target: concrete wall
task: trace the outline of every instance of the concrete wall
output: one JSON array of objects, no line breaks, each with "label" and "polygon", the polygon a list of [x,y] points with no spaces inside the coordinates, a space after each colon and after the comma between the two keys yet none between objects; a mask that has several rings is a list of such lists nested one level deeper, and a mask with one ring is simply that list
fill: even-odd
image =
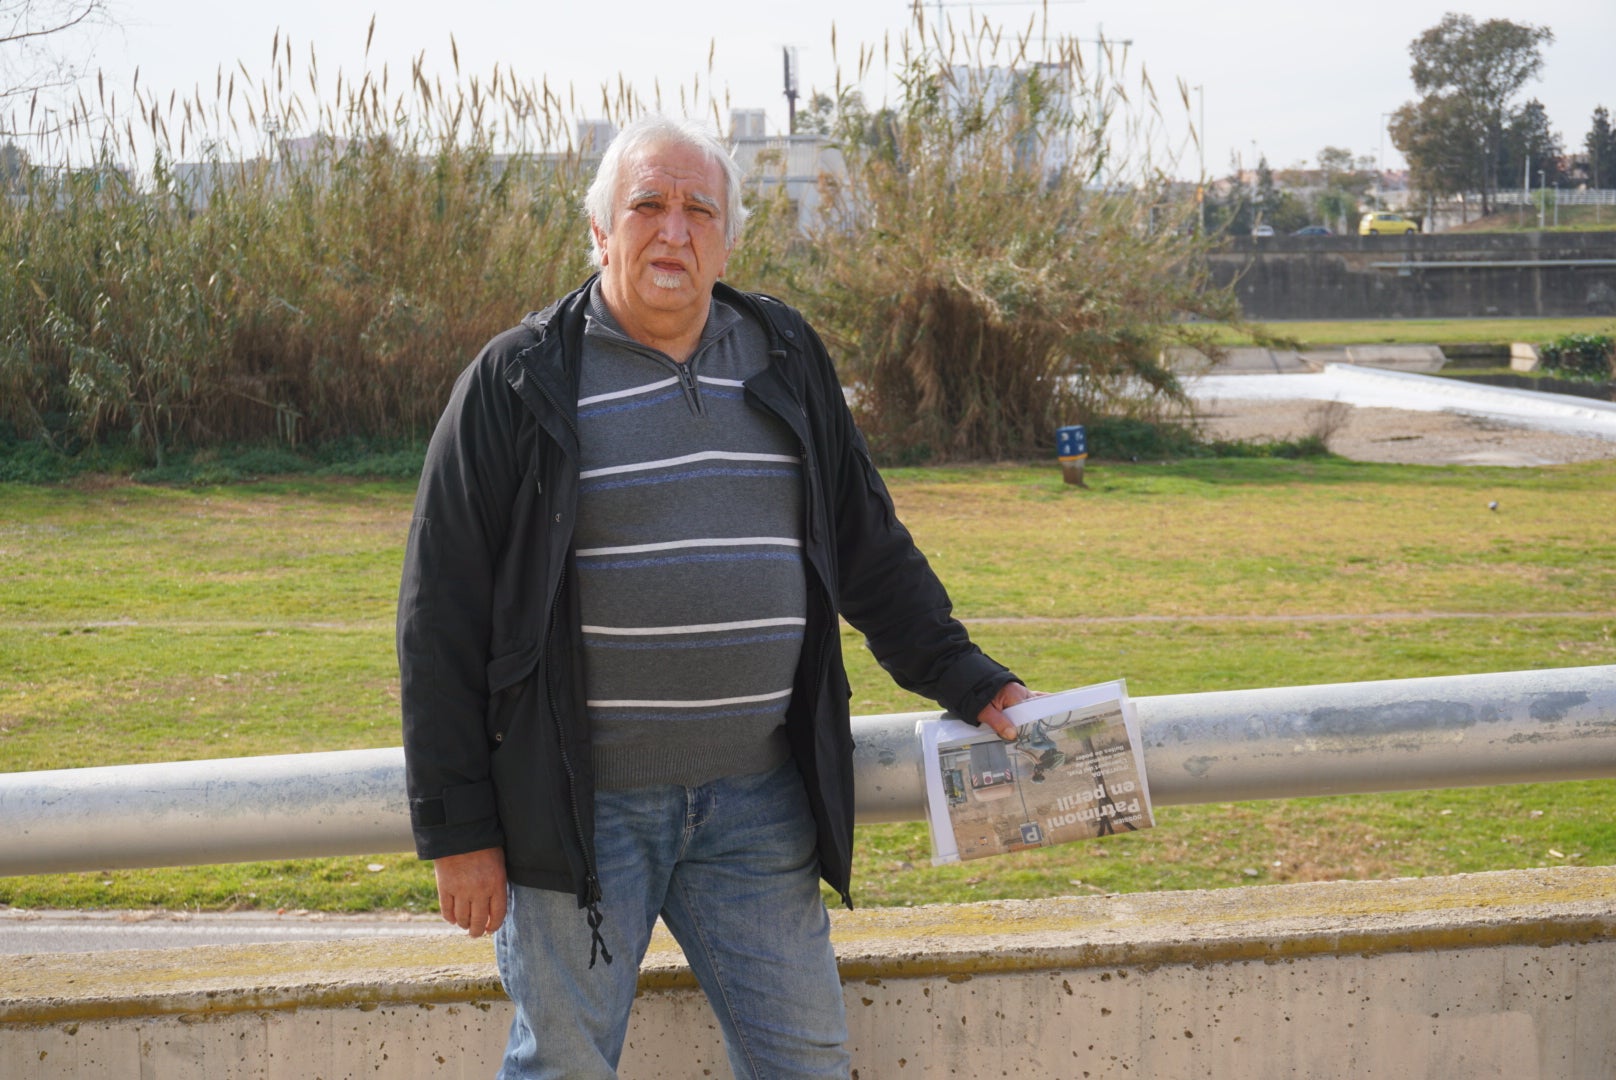
[{"label": "concrete wall", "polygon": [[[1208,259],[1214,284],[1233,285],[1247,317],[1257,319],[1420,318],[1616,315],[1616,232],[1586,233],[1446,234],[1393,237],[1314,237],[1232,238]],[[1537,263],[1533,266],[1498,265],[1522,262]]]},{"label": "concrete wall", "polygon": [[[840,913],[835,923],[857,1079],[978,1076],[1128,1078],[1495,1078],[1514,1080],[1607,1080],[1616,1073],[1616,1026],[1611,1020],[1616,973],[1616,868],[1567,868],[1390,882],[1318,884]],[[7,958],[0,972],[0,1078],[139,1077],[143,1080],[222,1078],[456,1077],[493,1075],[509,1016],[486,941],[449,943],[394,940]],[[728,1076],[715,1024],[671,943],[661,940],[648,959],[621,1072],[626,1078]]]}]

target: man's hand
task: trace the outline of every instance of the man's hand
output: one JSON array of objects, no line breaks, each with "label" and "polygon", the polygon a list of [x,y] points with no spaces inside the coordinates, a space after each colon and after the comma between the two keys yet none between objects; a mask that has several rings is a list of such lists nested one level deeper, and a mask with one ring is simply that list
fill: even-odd
[{"label": "man's hand", "polygon": [[468,931],[473,939],[494,931],[502,924],[507,909],[507,886],[503,848],[489,848],[434,860],[434,866],[442,918]]},{"label": "man's hand", "polygon": [[1019,682],[1011,682],[1004,685],[978,714],[978,722],[990,727],[1004,740],[1013,741],[1017,736],[1015,723],[1002,711],[1013,705],[1037,696],[1044,696],[1039,692],[1032,691]]}]

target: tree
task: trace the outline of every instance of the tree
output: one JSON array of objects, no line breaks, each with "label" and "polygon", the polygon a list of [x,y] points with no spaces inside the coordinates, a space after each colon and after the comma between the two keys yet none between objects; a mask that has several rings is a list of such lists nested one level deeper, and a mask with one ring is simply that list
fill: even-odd
[{"label": "tree", "polygon": [[896,153],[897,115],[891,107],[883,107],[872,112],[866,104],[862,92],[856,89],[842,89],[839,101],[818,90],[812,94],[808,109],[798,114],[797,132],[828,136],[847,151],[860,147],[885,153],[892,157]]},{"label": "tree", "polygon": [[1428,194],[1445,195],[1467,190],[1473,185],[1481,192],[1483,212],[1490,212],[1500,177],[1499,167],[1514,96],[1542,70],[1541,47],[1555,40],[1551,29],[1494,18],[1480,23],[1468,15],[1450,13],[1410,43],[1411,79],[1422,100],[1403,105],[1393,123],[1393,140]]},{"label": "tree", "polygon": [[1596,188],[1616,188],[1616,131],[1612,127],[1609,111],[1602,105],[1594,109],[1590,129],[1583,142],[1589,158],[1592,185]]},{"label": "tree", "polygon": [[1406,103],[1394,113],[1389,127],[1393,144],[1404,156],[1408,164],[1411,188],[1436,199],[1484,189],[1482,162],[1472,130],[1461,106],[1453,97],[1433,96],[1417,102]]},{"label": "tree", "polygon": [[1533,186],[1557,186],[1565,179],[1562,165],[1564,150],[1559,135],[1551,129],[1544,105],[1534,99],[1512,114],[1509,120],[1501,149],[1499,172],[1503,185],[1511,185],[1525,177],[1530,178]]},{"label": "tree", "polygon": [[[61,48],[74,31],[106,20],[108,0],[0,0],[0,105],[10,105],[27,98],[30,113],[37,104],[39,92],[70,86],[84,74],[82,63],[72,63]],[[0,119],[0,134],[19,134],[18,124],[10,116]]]},{"label": "tree", "polygon": [[1308,209],[1299,198],[1276,183],[1275,175],[1264,155],[1258,160],[1256,190],[1253,207],[1255,218],[1252,224],[1267,224],[1279,233],[1288,233],[1309,223]]},{"label": "tree", "polygon": [[1255,203],[1253,190],[1245,179],[1245,170],[1237,159],[1231,155],[1229,175],[1222,181],[1209,186],[1204,198],[1202,210],[1205,229],[1212,233],[1225,233],[1229,235],[1250,235],[1255,223]]},{"label": "tree", "polygon": [[0,194],[8,194],[20,192],[24,189],[29,166],[28,155],[12,141],[8,140],[0,147]]},{"label": "tree", "polygon": [[1323,189],[1314,199],[1315,214],[1319,220],[1344,232],[1353,230],[1358,209],[1371,184],[1374,162],[1367,156],[1356,157],[1349,149],[1327,145],[1319,151],[1317,157],[1319,167],[1323,175]]}]

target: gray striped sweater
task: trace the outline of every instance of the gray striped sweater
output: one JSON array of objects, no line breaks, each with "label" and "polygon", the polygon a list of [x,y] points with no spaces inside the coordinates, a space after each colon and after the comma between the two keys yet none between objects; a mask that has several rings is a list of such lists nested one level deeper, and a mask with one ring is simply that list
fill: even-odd
[{"label": "gray striped sweater", "polygon": [[593,729],[595,782],[606,790],[668,783],[695,786],[723,776],[766,771],[788,757],[782,724],[801,647],[806,605],[802,542],[801,463],[796,439],[775,418],[746,404],[741,382],[767,365],[765,332],[734,309],[714,301],[698,348],[683,365],[621,333],[594,286],[582,355],[578,411],[581,477],[576,547],[588,713]]}]

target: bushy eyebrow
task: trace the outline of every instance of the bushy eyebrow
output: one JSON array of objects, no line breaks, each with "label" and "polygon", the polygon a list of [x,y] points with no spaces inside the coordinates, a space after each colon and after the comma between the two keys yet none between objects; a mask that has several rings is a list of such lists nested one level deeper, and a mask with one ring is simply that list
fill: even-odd
[{"label": "bushy eyebrow", "polygon": [[[666,199],[665,193],[657,189],[640,189],[630,193],[627,200],[627,205],[634,205],[644,201]],[[692,192],[686,198],[717,213],[720,209],[718,200],[708,195],[697,192]]]}]

